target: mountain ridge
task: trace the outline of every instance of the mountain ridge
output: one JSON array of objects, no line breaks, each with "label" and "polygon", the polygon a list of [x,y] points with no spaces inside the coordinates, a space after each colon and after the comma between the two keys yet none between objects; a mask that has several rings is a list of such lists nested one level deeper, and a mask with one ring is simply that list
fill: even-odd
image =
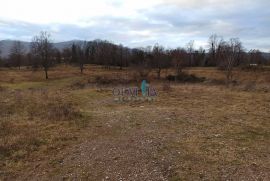
[{"label": "mountain ridge", "polygon": [[[9,56],[9,54],[10,50],[13,45],[14,42],[18,40],[12,40],[6,39],[8,40],[1,40],[0,43],[0,49],[1,53],[0,56],[5,58]],[[54,47],[61,51],[62,50],[65,48],[72,46],[73,43],[78,43],[85,42],[82,40],[70,40],[68,41],[64,41],[60,42],[52,43]],[[30,49],[31,42],[24,41],[20,41],[25,49],[24,51],[27,53],[31,50]]]}]

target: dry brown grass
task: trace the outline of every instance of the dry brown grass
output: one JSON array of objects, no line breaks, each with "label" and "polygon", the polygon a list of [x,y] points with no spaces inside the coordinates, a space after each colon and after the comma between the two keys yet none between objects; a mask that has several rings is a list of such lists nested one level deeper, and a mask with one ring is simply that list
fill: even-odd
[{"label": "dry brown grass", "polygon": [[51,151],[50,150],[58,147],[63,149],[63,145],[66,142],[72,141],[77,139],[75,134],[70,135],[69,131],[79,129],[82,125],[85,126],[83,118],[77,106],[65,97],[66,94],[59,91],[56,92],[45,89],[31,90],[2,90],[0,96],[0,145],[0,170],[4,171],[0,175],[15,172],[25,167],[31,161],[29,160],[34,154],[38,154],[41,158]]},{"label": "dry brown grass", "polygon": [[168,92],[172,91],[172,88],[170,82],[164,82],[162,86],[162,90],[166,92]]},{"label": "dry brown grass", "polygon": [[[212,68],[197,68],[185,70],[199,77],[207,77],[205,82],[193,84],[178,83],[172,82],[168,85],[163,80],[159,81],[153,79],[155,75],[150,75],[151,83],[158,91],[158,98],[152,102],[132,102],[118,103],[114,101],[111,89],[121,83],[122,79],[128,81],[127,86],[134,83],[133,73],[116,69],[106,70],[98,66],[87,66],[84,74],[80,75],[79,68],[60,66],[49,71],[49,80],[45,82],[42,70],[32,73],[28,70],[11,70],[1,69],[0,73],[7,76],[0,78],[1,87],[0,96],[0,179],[34,179],[57,180],[65,178],[70,179],[100,180],[108,178],[112,180],[255,180],[269,180],[270,176],[269,148],[270,132],[269,116],[270,104],[269,92],[258,89],[269,83],[269,75],[265,72],[258,74],[255,81],[253,72],[239,72],[238,79],[239,85],[227,88],[223,83],[225,77],[223,73]],[[162,74],[163,79],[167,76]],[[212,81],[211,85],[207,81]]]},{"label": "dry brown grass", "polygon": [[[233,73],[234,80],[238,81],[240,83],[247,83],[254,82],[264,84],[269,84],[270,78],[270,72],[268,69],[260,71],[259,70],[255,72],[253,71],[246,71],[239,69],[235,69]],[[185,70],[189,73],[191,73],[199,76],[206,77],[206,78],[211,80],[212,79],[223,81],[225,80],[225,72],[218,70],[215,68],[192,68]]]}]

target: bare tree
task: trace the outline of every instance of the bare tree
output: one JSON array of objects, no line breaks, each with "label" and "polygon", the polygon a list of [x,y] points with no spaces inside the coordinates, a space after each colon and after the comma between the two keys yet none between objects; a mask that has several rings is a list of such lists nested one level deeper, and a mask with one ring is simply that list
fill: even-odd
[{"label": "bare tree", "polygon": [[1,49],[1,42],[0,45],[0,66],[2,65],[1,52],[2,54]]},{"label": "bare tree", "polygon": [[256,82],[258,78],[260,73],[261,73],[263,60],[264,59],[261,52],[258,50],[253,49],[249,51],[247,55],[247,65],[246,65],[249,69],[253,71],[252,82],[254,83]]},{"label": "bare tree", "polygon": [[2,49],[1,44],[1,42],[0,45],[0,59],[1,57],[1,52],[2,54],[1,47]]},{"label": "bare tree", "polygon": [[120,70],[122,70],[124,62],[123,63],[124,59],[124,48],[121,44],[119,47],[119,59],[120,63],[119,61]]},{"label": "bare tree", "polygon": [[194,52],[194,65],[197,66],[204,66],[205,64],[206,56],[205,49],[204,51],[203,47],[200,47],[199,49]]},{"label": "bare tree", "polygon": [[65,63],[71,63],[72,56],[72,52],[70,48],[64,48],[62,51],[62,57]]},{"label": "bare tree", "polygon": [[209,46],[210,62],[206,62],[207,65],[217,65],[217,63],[218,49],[220,45],[223,41],[223,38],[215,34],[211,35],[208,41]]},{"label": "bare tree", "polygon": [[258,50],[253,49],[254,50],[250,50],[248,53],[249,57],[248,55],[248,60],[249,64],[255,64],[259,65],[263,63],[263,58],[262,53]]},{"label": "bare tree", "polygon": [[78,56],[77,47],[73,42],[71,49],[71,63],[76,63],[78,60]]},{"label": "bare tree", "polygon": [[114,63],[115,59],[115,53],[116,53],[115,49],[115,45],[107,41],[99,41],[98,44],[98,53],[97,55],[99,63],[103,65],[105,69],[110,69],[112,64]]},{"label": "bare tree", "polygon": [[48,70],[51,65],[52,61],[51,56],[53,48],[53,47],[50,34],[47,32],[43,32],[43,30],[40,34],[34,37],[31,43],[31,51],[32,53],[35,57],[36,61],[38,61],[43,67],[45,72],[45,76],[47,80],[48,78]]},{"label": "bare tree", "polygon": [[20,70],[21,66],[23,57],[25,53],[25,49],[23,45],[20,41],[15,41],[12,46],[10,50],[9,58],[13,64],[13,65],[18,67]]},{"label": "bare tree", "polygon": [[61,50],[56,49],[58,48],[53,48],[53,55],[54,63],[61,64],[62,62],[62,55],[60,51]]},{"label": "bare tree", "polygon": [[71,52],[71,59],[72,63],[77,64],[79,65],[81,74],[83,74],[84,66],[88,61],[89,63],[89,59],[91,56],[91,51],[90,42],[85,41],[80,43],[74,44],[72,45]]},{"label": "bare tree", "polygon": [[182,71],[182,69],[186,66],[186,62],[188,54],[187,54],[186,50],[181,48],[177,48],[177,49],[171,51],[172,62],[174,67],[175,67],[177,76],[181,75]]},{"label": "bare tree", "polygon": [[152,53],[153,55],[153,65],[155,69],[156,67],[157,71],[157,78],[160,79],[161,72],[164,67],[165,67],[165,63],[166,59],[165,51],[164,47],[161,46],[157,44],[153,47]]},{"label": "bare tree", "polygon": [[150,63],[151,57],[152,59],[151,51],[149,51],[141,49],[133,49],[132,51],[131,64],[133,68],[135,71],[136,78],[138,78],[138,80],[145,79],[147,79],[151,71]]},{"label": "bare tree", "polygon": [[84,66],[84,65],[87,61],[89,59],[90,53],[90,47],[88,43],[88,42],[85,41],[78,46],[78,51],[79,57],[78,61],[81,73],[82,74],[83,74]]},{"label": "bare tree", "polygon": [[233,77],[233,69],[236,64],[238,57],[242,51],[242,45],[239,39],[237,38],[232,38],[227,42],[224,41],[220,44],[219,49],[219,57],[221,61],[221,64],[218,66],[221,66],[225,71],[226,75],[227,85],[232,81]]},{"label": "bare tree", "polygon": [[194,62],[193,63],[194,55],[194,41],[193,40],[189,42],[188,42],[186,46],[188,55],[189,55],[189,60],[188,65],[191,66],[192,66]]}]

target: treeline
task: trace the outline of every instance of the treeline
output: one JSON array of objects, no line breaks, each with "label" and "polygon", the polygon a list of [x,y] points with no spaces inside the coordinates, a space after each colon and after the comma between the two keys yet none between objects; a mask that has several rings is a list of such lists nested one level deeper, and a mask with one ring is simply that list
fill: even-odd
[{"label": "treeline", "polygon": [[33,38],[31,44],[30,52],[26,53],[22,43],[18,41],[15,42],[10,51],[9,57],[5,60],[0,60],[0,66],[13,67],[30,66],[34,69],[41,67],[43,68],[47,79],[49,67],[62,63],[76,65],[79,67],[81,73],[83,73],[85,63],[86,64],[95,64],[104,66],[104,68],[109,69],[113,66],[118,66],[120,70],[124,67],[133,67],[141,71],[151,69],[157,71],[157,77],[160,78],[161,70],[169,68],[175,68],[177,74],[181,74],[183,67],[209,66],[218,67],[224,70],[228,73],[227,78],[230,79],[232,68],[238,66],[263,65],[268,63],[259,50],[254,50],[246,51],[241,42],[238,38],[233,38],[227,41],[225,41],[221,36],[213,35],[209,38],[208,45],[208,49],[206,50],[202,48],[196,49],[194,47],[194,42],[190,41],[185,47],[173,49],[167,49],[158,44],[151,47],[130,49],[121,45],[117,45],[107,41],[98,40],[73,43],[70,47],[66,47],[61,51],[53,47],[52,41],[49,33],[45,32],[42,32]]}]

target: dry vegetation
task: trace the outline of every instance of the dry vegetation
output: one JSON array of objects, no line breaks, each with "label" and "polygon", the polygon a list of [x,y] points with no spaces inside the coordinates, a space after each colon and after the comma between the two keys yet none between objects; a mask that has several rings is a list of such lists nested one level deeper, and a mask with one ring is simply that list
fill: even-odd
[{"label": "dry vegetation", "polygon": [[130,102],[120,103],[114,102],[111,89],[115,86],[126,85],[140,85],[139,78],[136,72],[114,69],[106,70],[99,66],[87,66],[82,76],[76,67],[56,66],[50,72],[50,79],[45,81],[42,70],[33,72],[24,68],[20,70],[0,69],[0,180],[21,179],[30,180],[43,179],[48,180],[52,179],[129,180],[270,180],[270,174],[270,118],[269,114],[270,106],[270,72],[266,70],[259,73],[248,71],[234,71],[236,82],[229,88],[225,86],[225,75],[220,71],[213,68],[194,68],[184,71],[206,80],[197,83],[169,82],[164,80],[167,74],[163,72],[161,80],[154,80],[155,72],[149,75],[150,84],[158,89],[158,98],[153,102]]}]

